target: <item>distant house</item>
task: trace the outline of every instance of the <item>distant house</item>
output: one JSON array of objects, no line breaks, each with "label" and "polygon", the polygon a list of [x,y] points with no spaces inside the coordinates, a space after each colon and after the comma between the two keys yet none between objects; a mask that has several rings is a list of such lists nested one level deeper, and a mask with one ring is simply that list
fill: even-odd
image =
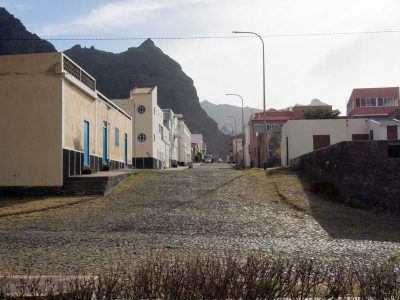
[{"label": "distant house", "polygon": [[[296,104],[295,106],[285,109],[267,109],[266,114],[267,150],[267,166],[273,166],[280,165],[281,161],[281,153],[280,149],[281,137],[281,129],[284,123],[293,119],[303,119],[306,112],[313,109],[323,109],[332,110],[332,106],[324,103],[317,99],[313,99],[309,105]],[[256,113],[250,118],[249,125],[249,138],[246,138],[249,144],[248,149],[250,160],[250,166],[257,167],[261,167],[263,159],[262,158],[262,138],[261,134],[263,131],[264,117],[263,113]]]},{"label": "distant house", "polygon": [[400,109],[399,94],[399,87],[388,87],[386,88],[362,88],[354,89],[347,104],[347,116],[350,118],[357,118],[382,117],[387,117],[393,112]]},{"label": "distant house", "polygon": [[395,119],[383,118],[369,119],[359,118],[353,119],[334,119],[312,120],[290,120],[283,125],[282,129],[281,152],[281,162],[282,166],[290,166],[290,161],[307,153],[338,143],[344,141],[377,140],[399,140],[400,121]]},{"label": "distant house", "polygon": [[206,154],[205,144],[203,140],[203,135],[201,134],[194,134],[194,132],[191,136],[192,157],[192,159],[195,163],[196,159],[196,155],[197,156],[199,152],[200,156],[200,159],[203,160]]},{"label": "distant house", "polygon": [[132,139],[133,167],[141,169],[164,168],[169,167],[170,157],[170,147],[169,130],[164,125],[164,117],[163,112],[157,104],[157,86],[147,86],[145,87],[136,87],[130,91],[130,99],[116,99],[112,101],[117,104],[135,118],[132,124]]},{"label": "distant house", "polygon": [[0,56],[0,69],[2,73],[0,84],[0,144],[0,187],[59,189],[70,176],[112,169],[132,167],[131,140],[132,119],[127,113],[104,96],[96,88],[96,80],[63,53],[42,53]]},{"label": "distant house", "polygon": [[178,142],[179,138],[178,129],[178,119],[176,115],[171,109],[162,109],[163,113],[163,118],[164,126],[168,129],[169,137],[168,135],[170,148],[169,155],[169,165],[172,167],[177,167],[178,165]]}]

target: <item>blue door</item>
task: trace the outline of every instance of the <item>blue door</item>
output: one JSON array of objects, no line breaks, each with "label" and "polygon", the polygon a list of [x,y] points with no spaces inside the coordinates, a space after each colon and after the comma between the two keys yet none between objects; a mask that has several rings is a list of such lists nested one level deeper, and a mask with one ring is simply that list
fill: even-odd
[{"label": "blue door", "polygon": [[128,164],[128,142],[127,135],[125,132],[124,137],[124,161],[126,167]]},{"label": "blue door", "polygon": [[84,121],[84,164],[85,166],[89,166],[90,164],[90,150],[89,127],[89,123],[88,121]]},{"label": "blue door", "polygon": [[107,163],[108,159],[107,152],[108,154],[108,135],[107,126],[107,122],[103,122],[103,163]]}]

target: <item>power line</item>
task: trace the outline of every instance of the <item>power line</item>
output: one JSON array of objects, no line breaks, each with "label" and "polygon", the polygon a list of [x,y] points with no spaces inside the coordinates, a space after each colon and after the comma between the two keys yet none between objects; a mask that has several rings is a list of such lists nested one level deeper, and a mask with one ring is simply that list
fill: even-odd
[{"label": "power line", "polygon": [[[157,40],[183,40],[206,39],[232,39],[251,38],[255,37],[251,35],[230,35],[228,36],[198,36],[164,37],[116,37],[112,38],[102,37],[77,38],[79,37],[55,38],[50,38],[44,39],[50,41],[116,41],[139,40],[144,40],[148,39]],[[400,33],[400,30],[380,30],[378,31],[365,31],[343,32],[310,33],[302,33],[280,34],[267,34],[261,36],[264,38],[276,38],[299,37],[313,37],[336,36],[366,35],[389,34]],[[1,41],[30,41],[41,40],[40,38],[0,38]]]}]

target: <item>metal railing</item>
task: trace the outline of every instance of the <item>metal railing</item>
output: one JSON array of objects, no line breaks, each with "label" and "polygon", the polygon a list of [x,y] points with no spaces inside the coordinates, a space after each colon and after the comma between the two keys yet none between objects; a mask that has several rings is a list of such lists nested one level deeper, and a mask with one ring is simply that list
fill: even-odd
[{"label": "metal railing", "polygon": [[71,60],[65,56],[63,56],[63,66],[64,70],[80,81],[89,88],[94,91],[96,90],[96,81]]}]

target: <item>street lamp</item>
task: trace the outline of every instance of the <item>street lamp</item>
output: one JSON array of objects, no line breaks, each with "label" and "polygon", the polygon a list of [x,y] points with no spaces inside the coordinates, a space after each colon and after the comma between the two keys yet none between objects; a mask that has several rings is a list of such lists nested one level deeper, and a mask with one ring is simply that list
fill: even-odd
[{"label": "street lamp", "polygon": [[235,135],[237,135],[237,124],[236,119],[232,116],[225,116],[225,118],[228,118],[233,120],[235,125]]},{"label": "street lamp", "polygon": [[263,131],[263,147],[264,165],[264,169],[266,169],[267,156],[265,142],[264,137],[266,140],[266,107],[265,78],[265,48],[263,38],[258,34],[254,32],[246,31],[233,31],[234,34],[251,34],[256,36],[261,40],[262,46],[262,51],[263,71],[263,124],[264,122]]},{"label": "street lamp", "polygon": [[240,98],[241,99],[242,107],[242,134],[244,134],[244,102],[242,96],[238,95],[240,94],[227,93],[226,96],[235,96]]}]

